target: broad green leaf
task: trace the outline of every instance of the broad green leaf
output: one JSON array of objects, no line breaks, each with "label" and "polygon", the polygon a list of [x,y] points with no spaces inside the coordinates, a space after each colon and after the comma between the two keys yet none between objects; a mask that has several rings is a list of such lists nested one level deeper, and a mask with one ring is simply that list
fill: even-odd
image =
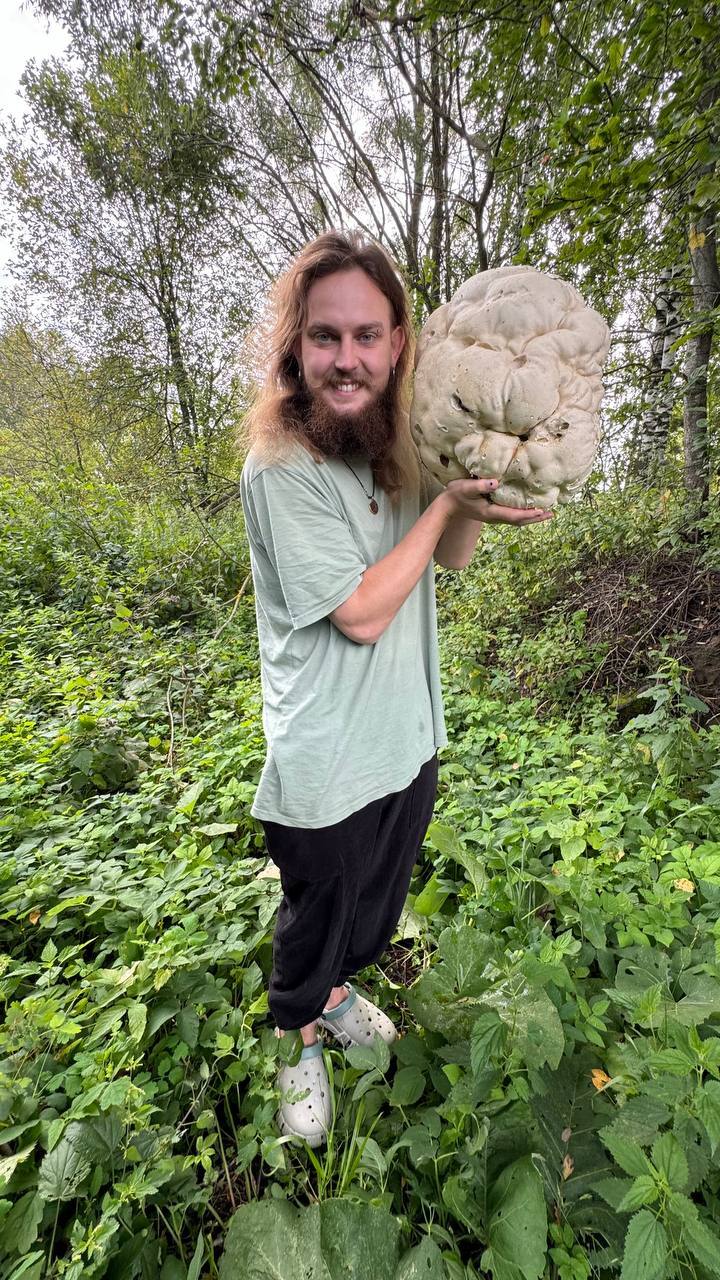
[{"label": "broad green leaf", "polygon": [[439,1246],[426,1235],[420,1244],[403,1255],[396,1272],[394,1280],[446,1280],[446,1272],[441,1252]]},{"label": "broad green leaf", "polygon": [[542,1179],[529,1157],[523,1157],[504,1169],[490,1191],[489,1200],[488,1248],[482,1256],[481,1266],[490,1270],[494,1280],[516,1280],[519,1275],[525,1280],[540,1280],[545,1271],[547,1240],[547,1219]]},{"label": "broad green leaf", "polygon": [[177,811],[190,817],[205,787],[205,783],[204,779],[199,779],[184,790],[176,806]]},{"label": "broad green leaf", "polygon": [[131,1040],[138,1044],[141,1041],[144,1034],[147,1022],[147,1006],[143,1003],[138,1001],[131,1004],[128,1009],[128,1028]]},{"label": "broad green leaf", "polygon": [[636,1178],[617,1206],[619,1212],[633,1211],[645,1205],[652,1204],[658,1198],[659,1190],[654,1178],[648,1174]]},{"label": "broad green leaf", "polygon": [[652,1174],[652,1167],[649,1161],[641,1149],[613,1132],[608,1127],[600,1131],[600,1137],[621,1169],[633,1177],[639,1177],[648,1174]]},{"label": "broad green leaf", "polygon": [[73,1198],[79,1185],[91,1170],[91,1164],[77,1149],[66,1135],[53,1151],[45,1155],[40,1166],[38,1185],[39,1192],[47,1201],[68,1200]]},{"label": "broad green leaf", "polygon": [[329,1200],[300,1209],[285,1201],[252,1202],[238,1209],[231,1220],[219,1269],[219,1280],[306,1280],[309,1275],[318,1280],[394,1280],[399,1257],[399,1224],[389,1213],[376,1207],[343,1199]]},{"label": "broad green leaf", "polygon": [[511,977],[485,993],[482,1000],[482,1006],[496,1011],[508,1029],[511,1047],[518,1051],[527,1065],[536,1069],[543,1067],[546,1063],[553,1069],[557,1068],[563,1055],[565,1040],[561,1021],[554,1004],[543,990],[532,990],[524,981],[520,983]]},{"label": "broad green leaf", "polygon": [[178,1032],[181,1038],[191,1049],[196,1047],[198,1042],[200,1021],[197,1013],[192,1007],[187,1007],[180,1010],[177,1015],[177,1026]]},{"label": "broad green leaf", "polygon": [[433,874],[415,899],[413,909],[419,915],[428,917],[439,911],[449,895],[449,890],[441,887],[437,875]]},{"label": "broad green leaf", "polygon": [[660,1280],[664,1275],[667,1256],[667,1237],[662,1225],[648,1209],[642,1209],[631,1219],[626,1236],[621,1275],[620,1280]]},{"label": "broad green leaf", "polygon": [[32,1142],[19,1151],[8,1156],[0,1158],[0,1185],[9,1180],[19,1164],[25,1161],[35,1148],[36,1143]]},{"label": "broad green leaf", "polygon": [[37,1238],[39,1225],[42,1219],[45,1206],[43,1198],[36,1191],[28,1191],[15,1203],[2,1225],[2,1248],[9,1253],[25,1254]]},{"label": "broad green leaf", "polygon": [[447,856],[452,856],[460,850],[459,838],[456,830],[448,825],[433,820],[429,825],[425,839],[439,852]]},{"label": "broad green leaf", "polygon": [[698,1117],[706,1129],[710,1142],[712,1154],[714,1156],[720,1143],[720,1081],[709,1081],[700,1088],[694,1094]]},{"label": "broad green leaf", "polygon": [[422,1095],[425,1087],[425,1078],[417,1066],[409,1066],[400,1069],[395,1076],[389,1098],[390,1104],[397,1106],[410,1106],[417,1102]]},{"label": "broad green leaf", "polygon": [[[686,1197],[675,1193],[670,1199],[669,1207],[674,1216],[683,1222],[683,1243],[710,1273],[720,1277],[720,1237],[700,1217],[698,1207]],[[682,1209],[678,1210],[678,1201],[683,1201]]]},{"label": "broad green leaf", "polygon": [[714,1014],[720,1013],[720,981],[706,974],[695,975],[692,985],[686,996],[677,1003],[673,1015],[676,1019],[686,1026],[700,1025],[707,1020]]},{"label": "broad green leaf", "polygon": [[508,1034],[507,1029],[499,1014],[494,1009],[480,1014],[473,1024],[470,1037],[470,1057],[472,1074],[476,1077],[493,1061],[496,1054],[502,1051]]},{"label": "broad green leaf", "polygon": [[480,1237],[483,1232],[483,1216],[480,1206],[474,1198],[472,1187],[467,1180],[459,1175],[454,1174],[444,1179],[442,1183],[442,1200],[456,1219],[474,1235]]},{"label": "broad green leaf", "polygon": [[678,1191],[684,1190],[688,1181],[689,1173],[687,1160],[681,1146],[673,1134],[665,1133],[657,1139],[652,1148],[652,1160],[656,1167],[665,1178],[673,1190]]},{"label": "broad green leaf", "polygon": [[122,1140],[123,1125],[116,1111],[106,1114],[90,1117],[81,1121],[71,1122],[66,1129],[66,1136],[81,1156],[93,1164],[108,1162]]},{"label": "broad green leaf", "polygon": [[607,1177],[592,1184],[592,1189],[598,1193],[605,1201],[618,1211],[633,1184],[628,1178]]},{"label": "broad green leaf", "polygon": [[663,1125],[669,1121],[671,1114],[670,1108],[663,1102],[645,1095],[640,1095],[630,1099],[618,1108],[616,1117],[605,1131],[635,1144],[644,1145],[653,1141]]}]

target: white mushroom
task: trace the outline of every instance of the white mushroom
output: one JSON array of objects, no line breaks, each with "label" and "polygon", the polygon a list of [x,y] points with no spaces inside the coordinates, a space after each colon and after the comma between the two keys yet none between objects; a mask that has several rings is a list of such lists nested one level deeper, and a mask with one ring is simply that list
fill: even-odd
[{"label": "white mushroom", "polygon": [[603,391],[600,374],[609,348],[609,329],[600,315],[585,304],[578,292],[566,282],[532,268],[518,266],[489,270],[468,279],[450,301],[431,314],[418,339],[411,427],[423,461],[433,475],[443,483],[468,476],[502,478],[492,500],[504,506],[549,508],[572,499],[591,471],[599,439],[598,413]]}]

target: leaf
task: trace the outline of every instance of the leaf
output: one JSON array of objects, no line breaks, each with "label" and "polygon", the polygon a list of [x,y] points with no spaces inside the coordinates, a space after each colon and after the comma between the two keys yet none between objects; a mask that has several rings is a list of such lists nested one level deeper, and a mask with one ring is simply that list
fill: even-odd
[{"label": "leaf", "polygon": [[666,1133],[657,1139],[652,1148],[652,1160],[656,1167],[666,1179],[672,1189],[676,1191],[684,1190],[688,1181],[689,1174],[688,1163],[684,1153],[676,1137],[670,1133]]},{"label": "leaf", "polygon": [[506,1027],[499,1015],[494,1009],[480,1014],[473,1024],[470,1037],[470,1059],[473,1076],[477,1078],[480,1074],[492,1061],[495,1055],[502,1051],[507,1035]]},{"label": "leaf", "polygon": [[426,835],[426,841],[432,845],[437,851],[446,856],[454,856],[460,849],[459,838],[454,828],[436,821],[432,821],[429,826]]},{"label": "leaf", "polygon": [[637,1177],[652,1173],[652,1166],[641,1149],[613,1132],[611,1128],[606,1128],[600,1131],[600,1136],[619,1167],[632,1176]]},{"label": "leaf", "polygon": [[399,1070],[395,1076],[389,1098],[390,1104],[397,1106],[410,1106],[417,1102],[422,1095],[425,1087],[425,1077],[417,1066],[408,1066]]},{"label": "leaf", "polygon": [[306,1280],[310,1275],[319,1280],[394,1280],[399,1258],[399,1224],[389,1213],[377,1207],[344,1199],[326,1201],[300,1209],[285,1201],[252,1202],[240,1207],[231,1219],[219,1268],[219,1280]]},{"label": "leaf", "polygon": [[689,1026],[699,1025],[709,1019],[713,1014],[720,1013],[720,982],[716,979],[707,974],[693,975],[692,986],[684,998],[679,1001],[675,1007],[673,1015],[682,1025]]},{"label": "leaf", "polygon": [[414,911],[421,916],[428,917],[439,911],[449,895],[449,890],[441,887],[437,875],[433,874],[414,900]]},{"label": "leaf", "polygon": [[35,1148],[35,1142],[31,1142],[19,1151],[8,1156],[0,1158],[0,1184],[5,1181],[9,1181],[17,1166],[25,1160],[32,1152]]},{"label": "leaf", "polygon": [[188,1046],[191,1049],[195,1048],[198,1042],[200,1021],[197,1013],[192,1007],[187,1007],[180,1010],[177,1015],[177,1026],[178,1032],[181,1038]]},{"label": "leaf", "polygon": [[147,1024],[147,1006],[140,1002],[135,1002],[128,1007],[128,1028],[131,1040],[138,1044],[141,1041]]},{"label": "leaf", "polygon": [[205,1245],[202,1232],[200,1230],[194,1254],[187,1272],[187,1280],[198,1280],[205,1254]]},{"label": "leaf", "polygon": [[441,1251],[436,1243],[426,1235],[421,1243],[404,1254],[395,1273],[394,1280],[445,1280],[446,1272]]},{"label": "leaf", "polygon": [[36,1192],[31,1190],[25,1193],[14,1205],[3,1223],[2,1236],[2,1247],[8,1253],[15,1252],[24,1255],[37,1238],[39,1225],[42,1219],[45,1206],[43,1198]]},{"label": "leaf", "polygon": [[659,1280],[664,1274],[667,1255],[667,1238],[663,1225],[646,1209],[642,1209],[631,1219],[626,1236],[621,1275],[620,1280]]},{"label": "leaf", "polygon": [[489,1269],[495,1280],[517,1280],[518,1274],[525,1280],[540,1280],[545,1271],[547,1236],[547,1219],[542,1180],[530,1157],[523,1157],[504,1169],[492,1188],[489,1198],[488,1248],[481,1257],[481,1266]]},{"label": "leaf", "polygon": [[654,1178],[650,1174],[637,1177],[617,1206],[619,1212],[633,1211],[645,1205],[651,1204],[658,1198],[659,1190]]},{"label": "leaf", "polygon": [[709,1081],[704,1085],[695,1091],[695,1099],[698,1117],[706,1129],[710,1143],[713,1157],[720,1143],[720,1081]]},{"label": "leaf", "polygon": [[698,1207],[686,1197],[674,1193],[669,1199],[669,1207],[672,1214],[682,1222],[683,1232],[683,1243],[713,1275],[720,1276],[720,1238],[700,1217]]},{"label": "leaf", "polygon": [[615,1209],[619,1211],[620,1206],[633,1184],[629,1179],[613,1177],[607,1177],[592,1184],[592,1188],[609,1204]]},{"label": "leaf", "polygon": [[616,1117],[606,1131],[607,1132],[636,1144],[643,1145],[654,1140],[663,1124],[667,1123],[671,1116],[670,1108],[659,1100],[642,1095],[630,1099],[619,1108]]},{"label": "leaf", "polygon": [[108,1162],[121,1141],[123,1130],[122,1122],[116,1112],[91,1117],[80,1121],[71,1122],[66,1129],[66,1137],[80,1155],[92,1164]]},{"label": "leaf", "polygon": [[91,1170],[91,1165],[66,1136],[53,1151],[45,1155],[40,1166],[38,1182],[38,1190],[45,1200],[51,1201],[72,1199],[79,1185]]},{"label": "leaf", "polygon": [[184,790],[176,807],[177,812],[191,816],[198,801],[205,787],[205,780],[199,779]]}]

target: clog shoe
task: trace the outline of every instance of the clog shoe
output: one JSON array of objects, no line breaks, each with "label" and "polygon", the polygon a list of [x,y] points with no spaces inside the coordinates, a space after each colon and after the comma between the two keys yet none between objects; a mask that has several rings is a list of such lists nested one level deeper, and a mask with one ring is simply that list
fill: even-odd
[{"label": "clog shoe", "polygon": [[391,1020],[384,1013],[368,1000],[357,993],[349,982],[344,982],[349,994],[340,1004],[331,1009],[325,1009],[317,1022],[339,1040],[343,1047],[371,1044],[376,1033],[389,1045],[397,1038],[397,1030]]},{"label": "clog shoe", "polygon": [[300,1059],[295,1066],[283,1065],[277,1077],[277,1084],[282,1096],[277,1122],[281,1135],[302,1137],[312,1148],[325,1143],[332,1119],[329,1082],[323,1056],[323,1045],[319,1040],[302,1049]]}]

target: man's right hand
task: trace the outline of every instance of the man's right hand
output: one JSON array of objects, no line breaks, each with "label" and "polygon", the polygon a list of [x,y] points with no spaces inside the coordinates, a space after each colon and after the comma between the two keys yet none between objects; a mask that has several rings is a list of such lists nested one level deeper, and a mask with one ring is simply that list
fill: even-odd
[{"label": "man's right hand", "polygon": [[450,481],[445,488],[445,494],[438,497],[446,499],[453,516],[490,523],[506,523],[518,526],[544,521],[552,518],[554,512],[538,508],[512,508],[493,503],[489,497],[499,485],[499,479],[461,479]]}]

